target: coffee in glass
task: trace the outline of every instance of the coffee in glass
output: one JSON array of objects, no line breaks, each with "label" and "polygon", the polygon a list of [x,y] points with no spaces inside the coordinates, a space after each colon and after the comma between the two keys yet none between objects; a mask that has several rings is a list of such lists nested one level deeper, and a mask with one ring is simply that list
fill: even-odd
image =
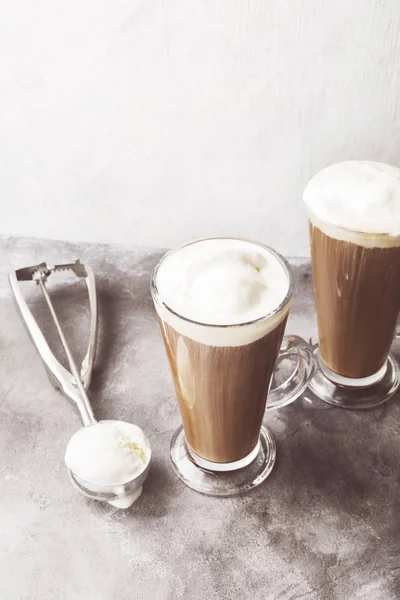
[{"label": "coffee in glass", "polygon": [[400,307],[400,169],[386,164],[363,161],[350,161],[330,166],[319,173],[309,183],[303,196],[308,209],[313,277],[319,336],[318,361],[320,369],[316,372],[310,387],[316,394],[329,402],[349,408],[363,408],[379,404],[390,397],[399,386],[399,369],[395,358],[389,354],[395,333]]},{"label": "coffee in glass", "polygon": [[[304,391],[313,368],[311,347],[299,337],[291,336],[282,341],[293,293],[292,274],[286,261],[272,249],[250,241],[227,238],[213,238],[190,243],[167,254],[156,267],[152,279],[152,293],[172,374],[183,423],[174,435],[171,445],[171,458],[176,472],[187,485],[206,494],[229,495],[250,489],[263,481],[271,471],[275,458],[275,444],[269,431],[261,426],[268,396],[268,407],[279,407],[293,401]],[[282,344],[281,356],[294,356],[298,358],[294,372],[282,386],[268,391]]]}]

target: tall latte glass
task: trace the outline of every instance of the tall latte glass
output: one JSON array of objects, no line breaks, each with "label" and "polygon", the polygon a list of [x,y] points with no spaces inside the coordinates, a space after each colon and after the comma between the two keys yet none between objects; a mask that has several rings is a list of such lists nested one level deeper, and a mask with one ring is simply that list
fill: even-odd
[{"label": "tall latte glass", "polygon": [[[243,240],[227,238],[214,238],[193,242],[166,254],[154,270],[151,289],[172,374],[183,423],[176,432],[171,443],[171,458],[175,471],[186,484],[203,493],[213,495],[229,495],[245,491],[261,483],[271,471],[275,460],[275,445],[272,435],[262,424],[268,396],[267,408],[281,407],[293,401],[305,390],[313,369],[312,348],[303,340],[295,336],[283,337],[293,293],[293,276],[286,260],[269,247]],[[285,381],[278,387],[269,389],[278,357],[295,357],[295,365]]]},{"label": "tall latte glass", "polygon": [[351,161],[330,166],[315,176],[303,193],[309,216],[312,265],[319,337],[318,367],[310,387],[321,398],[331,403],[348,408],[365,408],[379,404],[388,399],[399,386],[400,380],[398,363],[390,351],[396,332],[396,325],[400,309],[400,169],[385,164],[362,161]]}]

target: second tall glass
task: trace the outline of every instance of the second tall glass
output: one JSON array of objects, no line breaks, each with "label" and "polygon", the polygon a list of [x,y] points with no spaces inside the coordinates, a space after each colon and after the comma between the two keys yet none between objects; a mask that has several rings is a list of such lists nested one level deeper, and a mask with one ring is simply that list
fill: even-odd
[{"label": "second tall glass", "polygon": [[[400,385],[400,367],[390,351],[396,332],[396,325],[400,308],[400,233],[397,226],[400,213],[400,169],[386,165],[357,161],[349,161],[326,168],[311,181],[305,193],[309,221],[312,267],[319,336],[319,343],[316,351],[318,367],[309,388],[319,397],[329,403],[345,408],[367,408],[380,404],[392,396]],[[347,227],[333,223],[333,219],[353,225]]]}]

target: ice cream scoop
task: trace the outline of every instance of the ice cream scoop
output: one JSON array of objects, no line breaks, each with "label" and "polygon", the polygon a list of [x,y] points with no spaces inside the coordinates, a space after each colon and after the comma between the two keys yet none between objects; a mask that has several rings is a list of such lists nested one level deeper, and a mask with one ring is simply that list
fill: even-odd
[{"label": "ice cream scoop", "polygon": [[[72,481],[81,492],[94,499],[107,501],[118,508],[129,508],[141,495],[143,483],[147,476],[151,453],[150,444],[140,428],[129,423],[118,421],[96,422],[93,411],[79,372],[54,309],[52,302],[39,271],[37,281],[45,297],[62,343],[79,393],[76,400],[84,427],[73,436],[67,447],[66,461]],[[141,446],[134,438],[141,437]]]},{"label": "ice cream scoop", "polygon": [[[141,428],[128,422],[112,420],[106,420],[83,427],[72,436],[67,446],[65,457],[65,463],[70,472],[72,480],[83,493],[90,496],[96,494],[117,496],[116,500],[108,500],[110,504],[122,508],[130,506],[140,495],[142,491],[141,481],[146,478],[151,456],[150,444]],[[130,494],[121,497],[119,493],[127,491],[125,485],[129,484]]]},{"label": "ice cream scoop", "polygon": [[[96,421],[86,390],[90,382],[94,359],[97,334],[97,304],[94,275],[92,269],[78,260],[74,263],[61,265],[51,265],[44,263],[12,272],[9,277],[11,286],[19,309],[33,341],[45,365],[51,380],[78,408],[83,425],[72,437],[67,446],[65,460],[72,482],[85,495],[91,498],[107,502],[119,508],[128,508],[140,495],[149,470],[151,455],[150,443],[140,427],[124,421]],[[85,278],[88,288],[91,313],[91,329],[88,350],[79,372],[63,332],[45,284],[51,272],[70,270],[79,278]],[[19,281],[34,280],[43,293],[67,357],[71,372],[66,369],[55,357],[24,299]]]}]

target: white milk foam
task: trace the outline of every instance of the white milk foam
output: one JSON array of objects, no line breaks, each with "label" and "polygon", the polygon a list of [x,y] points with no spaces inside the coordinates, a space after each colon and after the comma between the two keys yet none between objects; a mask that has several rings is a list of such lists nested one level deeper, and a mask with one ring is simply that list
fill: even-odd
[{"label": "white milk foam", "polygon": [[[311,222],[331,237],[369,247],[387,247],[400,246],[400,168],[382,163],[366,161],[347,161],[329,166],[318,173],[312,178],[304,192],[303,199],[308,209]],[[336,230],[335,226],[344,228],[351,231]]]},{"label": "white milk foam", "polygon": [[155,283],[162,302],[179,315],[197,323],[192,323],[181,319],[169,311],[156,300],[156,309],[161,319],[169,324],[181,334],[205,344],[216,346],[235,346],[247,344],[260,338],[277,326],[287,315],[289,305],[272,317],[252,324],[247,323],[264,317],[278,308],[288,294],[290,283],[288,274],[284,265],[269,250],[248,241],[224,238],[196,241],[166,255],[158,269]]}]

